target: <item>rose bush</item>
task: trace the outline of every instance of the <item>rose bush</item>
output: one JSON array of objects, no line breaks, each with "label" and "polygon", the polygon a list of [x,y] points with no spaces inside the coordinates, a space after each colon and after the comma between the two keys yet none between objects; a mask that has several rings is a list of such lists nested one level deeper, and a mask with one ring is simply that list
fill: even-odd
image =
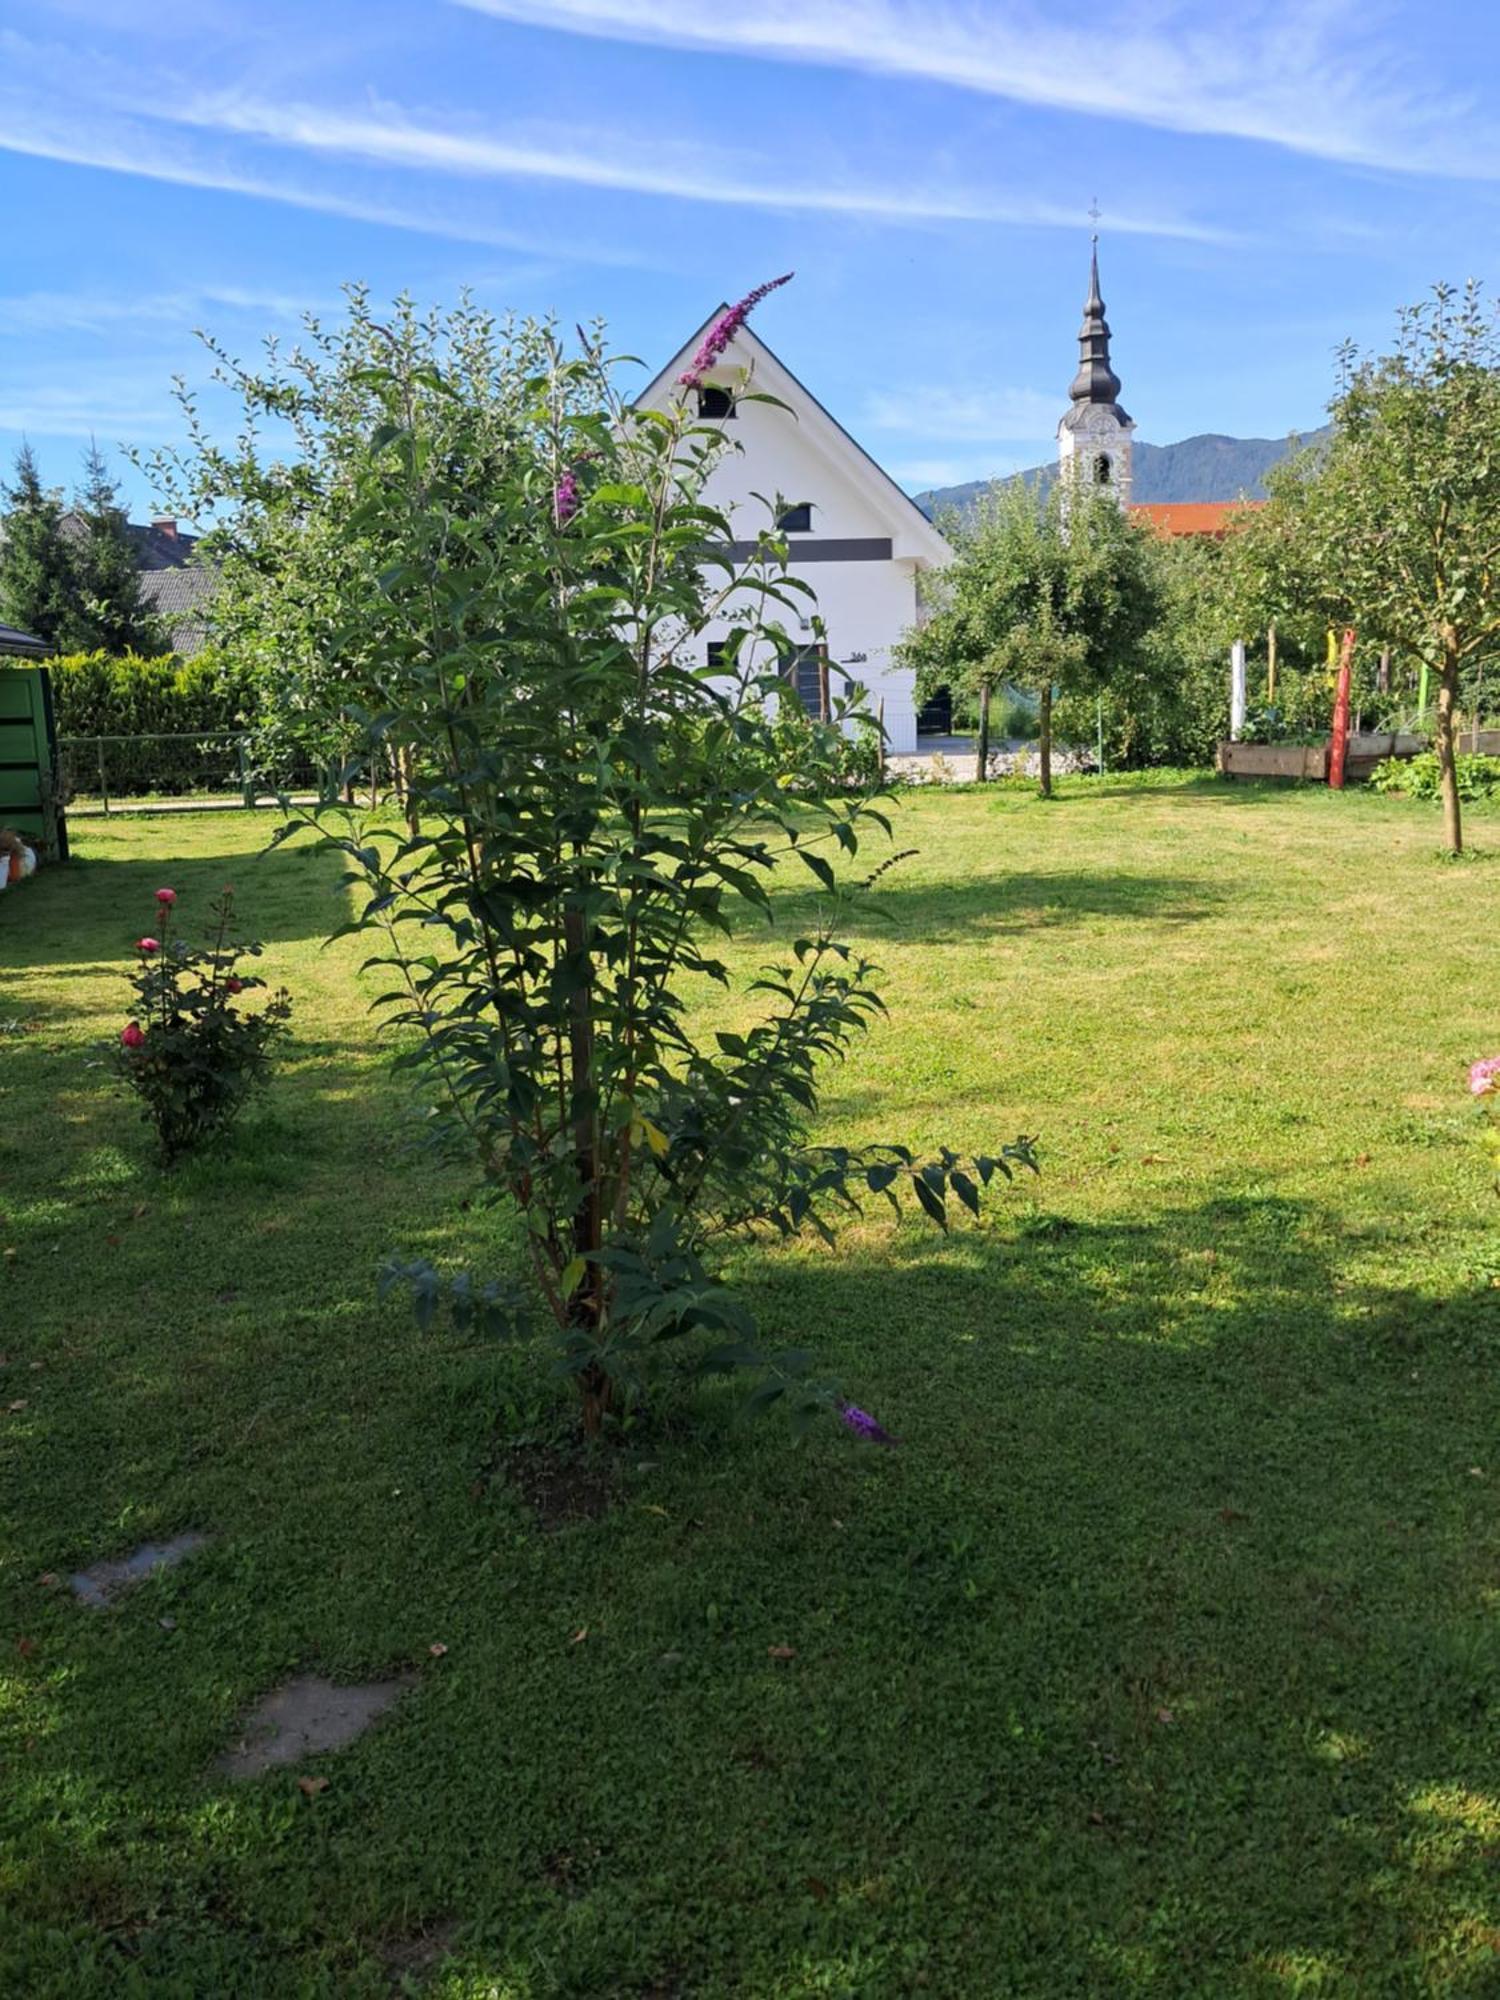
[{"label": "rose bush", "polygon": [[292,1002],[283,989],[258,1013],[241,1012],[234,1004],[239,995],[266,982],[237,973],[239,960],[260,955],[262,946],[233,938],[233,890],[227,886],[211,908],[213,925],[208,944],[196,949],[172,934],[176,892],[165,887],[154,893],[161,937],[146,935],[136,942],[137,966],[130,976],[137,1002],[108,1059],[113,1070],[141,1101],[143,1118],[154,1127],[163,1159],[167,1163],[226,1128],[268,1078],[273,1047],[284,1033]]}]

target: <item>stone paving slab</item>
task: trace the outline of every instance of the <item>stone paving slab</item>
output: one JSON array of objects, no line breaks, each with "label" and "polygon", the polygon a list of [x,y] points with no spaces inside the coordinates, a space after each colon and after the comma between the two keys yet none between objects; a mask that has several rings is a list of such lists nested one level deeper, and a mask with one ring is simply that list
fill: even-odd
[{"label": "stone paving slab", "polygon": [[93,1608],[105,1608],[124,1590],[160,1570],[172,1567],[209,1542],[210,1536],[197,1531],[187,1531],[163,1542],[147,1542],[126,1557],[99,1563],[69,1576],[70,1587],[79,1600]]},{"label": "stone paving slab", "polygon": [[341,1748],[362,1733],[414,1683],[415,1675],[405,1674],[384,1681],[340,1686],[316,1675],[294,1677],[266,1697],[247,1717],[240,1740],[217,1760],[216,1768],[232,1777],[249,1777],[322,1751]]}]

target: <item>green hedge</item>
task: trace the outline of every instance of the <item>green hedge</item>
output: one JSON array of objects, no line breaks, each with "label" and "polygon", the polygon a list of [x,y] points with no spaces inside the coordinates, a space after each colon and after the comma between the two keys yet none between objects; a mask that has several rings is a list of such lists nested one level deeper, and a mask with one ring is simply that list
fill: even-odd
[{"label": "green hedge", "polygon": [[[59,737],[63,739],[64,781],[74,793],[92,794],[99,789],[99,751],[78,739],[109,737],[169,737],[202,732],[205,738],[246,728],[254,704],[249,678],[209,649],[185,660],[175,655],[148,657],[91,652],[50,660]],[[215,741],[140,742],[105,745],[105,782],[112,793],[131,794],[234,790],[238,783],[239,757],[235,744]]]},{"label": "green hedge", "polygon": [[230,669],[211,648],[185,660],[171,654],[152,658],[96,652],[60,657],[50,662],[59,735],[67,736],[113,736],[232,730],[245,727],[253,698],[244,672]]}]

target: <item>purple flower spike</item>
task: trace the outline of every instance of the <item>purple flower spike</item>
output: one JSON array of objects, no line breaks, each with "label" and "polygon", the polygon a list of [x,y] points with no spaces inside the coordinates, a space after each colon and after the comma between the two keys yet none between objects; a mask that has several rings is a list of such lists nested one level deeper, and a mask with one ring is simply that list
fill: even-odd
[{"label": "purple flower spike", "polygon": [[557,527],[564,527],[577,512],[580,504],[577,482],[574,472],[570,469],[564,472],[555,489],[554,498],[554,511]]},{"label": "purple flower spike", "polygon": [[790,272],[756,288],[718,317],[706,333],[688,368],[678,379],[680,385],[689,389],[699,389],[705,376],[727,348],[756,305],[774,290],[789,282],[795,273]]},{"label": "purple flower spike", "polygon": [[873,1443],[886,1446],[895,1446],[900,1441],[893,1436],[870,1414],[849,1403],[842,1403],[839,1412],[841,1420],[855,1435]]}]

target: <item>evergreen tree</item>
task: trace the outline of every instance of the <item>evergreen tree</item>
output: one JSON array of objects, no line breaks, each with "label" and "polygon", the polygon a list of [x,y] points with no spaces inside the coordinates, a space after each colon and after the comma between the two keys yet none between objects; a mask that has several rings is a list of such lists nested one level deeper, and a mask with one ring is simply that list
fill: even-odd
[{"label": "evergreen tree", "polygon": [[59,495],[44,488],[30,444],[23,444],[16,458],[13,482],[3,488],[5,511],[0,530],[0,618],[56,647],[74,595],[69,546],[61,530],[62,507]]},{"label": "evergreen tree", "polygon": [[118,502],[117,485],[93,440],[84,460],[84,480],[73,510],[76,527],[70,551],[73,582],[70,603],[59,634],[61,650],[152,653],[162,648],[161,629],[142,601],[138,562],[125,514]]}]

